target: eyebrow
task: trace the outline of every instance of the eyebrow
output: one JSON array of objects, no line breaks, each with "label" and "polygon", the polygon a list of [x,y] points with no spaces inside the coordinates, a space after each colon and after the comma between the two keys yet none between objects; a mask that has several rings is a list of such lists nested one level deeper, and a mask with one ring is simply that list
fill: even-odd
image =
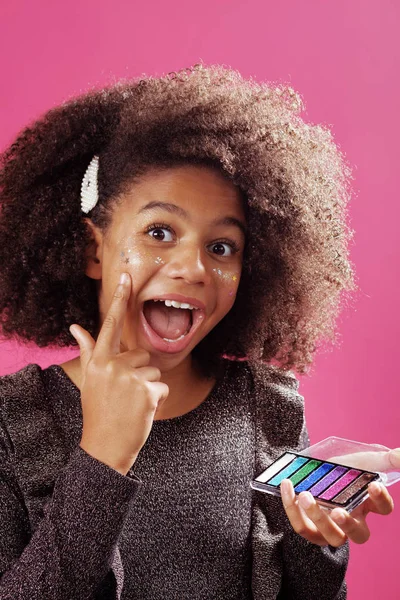
[{"label": "eyebrow", "polygon": [[[147,204],[141,208],[138,212],[138,214],[150,211],[157,208],[162,209],[170,213],[175,214],[185,219],[185,220],[189,220],[189,214],[182,208],[172,203],[157,201],[152,201]],[[231,216],[227,216],[220,219],[217,219],[211,224],[216,225],[220,225],[235,226],[239,228],[245,236],[246,234],[246,227],[244,223],[239,219],[235,217]]]}]

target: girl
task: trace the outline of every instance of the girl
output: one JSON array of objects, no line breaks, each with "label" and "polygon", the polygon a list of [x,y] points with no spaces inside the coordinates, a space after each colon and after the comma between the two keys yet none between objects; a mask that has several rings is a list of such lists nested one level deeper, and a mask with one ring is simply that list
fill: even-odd
[{"label": "girl", "polygon": [[256,83],[227,68],[201,65],[162,77],[121,82],[110,88],[90,92],[53,109],[19,136],[2,157],[0,255],[2,285],[0,295],[3,336],[35,341],[39,346],[79,344],[80,355],[72,361],[42,369],[36,363],[1,378],[1,497],[0,593],[1,599],[201,599],[346,598],[347,537],[359,543],[367,540],[366,512],[390,513],[393,503],[386,489],[372,483],[369,499],[349,516],[337,509],[327,516],[304,491],[297,500],[289,481],[282,484],[283,501],[251,490],[249,482],[285,450],[300,450],[309,444],[298,382],[292,370],[306,373],[320,339],[332,339],[340,300],[355,287],[347,250],[351,234],[346,223],[350,173],[327,128],[305,124],[299,115],[303,107],[299,95],[287,86]]}]

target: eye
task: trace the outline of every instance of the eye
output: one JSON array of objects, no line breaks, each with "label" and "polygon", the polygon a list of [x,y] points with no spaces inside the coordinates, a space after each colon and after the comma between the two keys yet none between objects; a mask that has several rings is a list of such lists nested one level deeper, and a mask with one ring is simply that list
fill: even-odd
[{"label": "eye", "polygon": [[238,251],[237,245],[231,242],[230,243],[224,242],[217,242],[215,243],[210,245],[209,248],[213,254],[215,254],[219,256],[231,256]]},{"label": "eye", "polygon": [[154,239],[158,241],[167,242],[171,242],[174,240],[173,233],[172,229],[168,225],[162,224],[153,224],[146,229],[146,233],[147,233]]}]

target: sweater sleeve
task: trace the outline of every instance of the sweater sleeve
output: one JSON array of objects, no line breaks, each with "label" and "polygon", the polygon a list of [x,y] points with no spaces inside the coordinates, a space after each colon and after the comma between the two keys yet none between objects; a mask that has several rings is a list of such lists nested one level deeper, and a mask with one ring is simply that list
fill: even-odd
[{"label": "sweater sleeve", "polygon": [[[347,596],[347,587],[344,579],[349,559],[349,546],[348,542],[338,548],[330,546],[321,547],[308,541],[293,530],[285,513],[283,518],[287,520],[282,543],[283,553],[283,573],[281,589],[278,598],[284,600],[320,599],[345,600]],[[298,451],[310,445],[307,428],[304,421],[298,447]]]},{"label": "sweater sleeve", "polygon": [[[112,576],[110,569],[119,535],[129,508],[143,483],[131,471],[125,476],[91,456],[78,446],[74,450],[69,460],[56,479],[52,496],[44,507],[44,516],[32,536],[28,516],[10,457],[10,442],[3,428],[0,438],[0,499],[1,521],[0,546],[0,600],[88,600],[95,597],[96,591],[105,578]],[[114,584],[109,589],[116,589]]]},{"label": "sweater sleeve", "polygon": [[[275,589],[279,589],[278,598],[283,600],[320,600],[344,600],[347,596],[345,578],[349,555],[349,542],[338,548],[329,546],[321,547],[306,540],[294,531],[287,517],[280,498],[259,492],[257,496],[256,526],[257,554],[256,558],[262,571],[267,571],[267,554],[269,565],[274,565],[275,570],[280,572],[280,582]],[[304,412],[304,399],[298,392],[299,382],[291,372],[286,372],[264,365],[256,365],[253,370],[255,409],[257,417],[256,432],[256,476],[266,469],[279,455],[288,450],[299,451],[310,445]],[[257,587],[261,589],[263,585],[260,575],[256,573],[254,577]],[[270,549],[271,539],[279,552]],[[261,557],[261,551],[266,555]]]}]

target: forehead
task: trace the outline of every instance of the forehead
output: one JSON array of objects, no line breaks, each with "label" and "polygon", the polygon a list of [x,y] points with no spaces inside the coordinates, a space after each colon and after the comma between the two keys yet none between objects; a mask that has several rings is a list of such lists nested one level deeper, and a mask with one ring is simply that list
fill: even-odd
[{"label": "forehead", "polygon": [[153,168],[148,171],[125,192],[126,206],[129,210],[137,211],[146,203],[154,201],[169,202],[180,205],[190,212],[202,211],[206,210],[208,214],[220,214],[227,211],[231,214],[243,217],[243,196],[241,190],[221,172],[215,168],[199,165],[184,165],[165,169],[159,169]]}]

